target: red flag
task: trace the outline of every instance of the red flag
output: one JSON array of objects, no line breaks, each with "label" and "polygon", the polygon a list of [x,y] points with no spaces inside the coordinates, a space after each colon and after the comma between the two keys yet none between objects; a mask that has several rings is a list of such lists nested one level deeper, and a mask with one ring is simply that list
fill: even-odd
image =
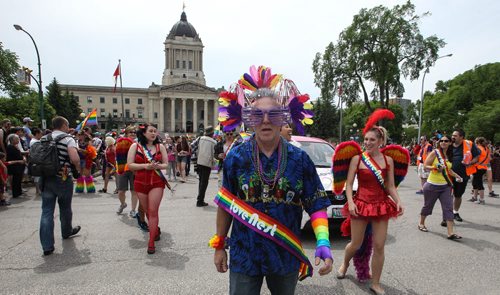
[{"label": "red flag", "polygon": [[120,63],[119,63],[113,75],[115,80],[115,83],[113,91],[114,93],[116,90],[118,76],[122,75],[121,74],[120,65]]},{"label": "red flag", "polygon": [[339,95],[340,96],[341,96],[343,92],[342,84],[342,80],[341,82],[340,80],[338,89]]}]

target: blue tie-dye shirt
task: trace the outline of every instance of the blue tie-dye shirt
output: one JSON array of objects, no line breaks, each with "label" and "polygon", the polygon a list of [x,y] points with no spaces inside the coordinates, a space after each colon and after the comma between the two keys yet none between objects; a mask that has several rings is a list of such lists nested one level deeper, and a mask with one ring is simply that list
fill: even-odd
[{"label": "blue tie-dye shirt", "polygon": [[[255,170],[252,161],[252,148],[256,141],[252,139],[232,149],[224,161],[223,178],[223,186],[251,206],[277,220],[290,229],[295,235],[300,236],[300,229],[303,209],[310,214],[327,207],[331,204],[322,185],[313,163],[307,154],[302,150],[288,143],[286,145],[288,153],[286,169],[283,176],[277,182],[274,189],[269,189],[267,195],[263,189],[260,179]],[[300,261],[286,250],[272,241],[261,236],[234,218],[230,238],[230,269],[234,272],[252,276],[275,274],[276,275],[285,275],[299,270]],[[277,149],[269,159],[261,152],[260,157],[263,169],[267,172],[276,170],[278,163],[278,154]]]}]

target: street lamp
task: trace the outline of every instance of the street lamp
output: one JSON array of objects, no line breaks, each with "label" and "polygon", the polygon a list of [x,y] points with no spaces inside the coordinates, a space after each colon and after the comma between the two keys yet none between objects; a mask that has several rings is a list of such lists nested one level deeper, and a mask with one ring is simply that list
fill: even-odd
[{"label": "street lamp", "polygon": [[38,76],[38,86],[40,109],[40,117],[42,124],[42,129],[46,129],[46,124],[44,116],[44,112],[43,95],[42,86],[41,69],[41,65],[39,52],[35,41],[32,36],[19,25],[15,24],[13,25],[16,30],[25,32],[31,39],[35,47],[36,52],[38,61],[38,71],[39,69]]},{"label": "street lamp", "polygon": [[[421,134],[421,128],[423,112],[424,94],[424,85],[426,73],[429,72],[429,68],[428,66],[424,72],[424,73],[422,81],[421,98],[420,105],[419,118],[418,131],[418,135],[417,140],[420,140]],[[446,57],[450,57],[454,54],[446,54],[448,55],[440,56],[435,60],[437,60]]]}]

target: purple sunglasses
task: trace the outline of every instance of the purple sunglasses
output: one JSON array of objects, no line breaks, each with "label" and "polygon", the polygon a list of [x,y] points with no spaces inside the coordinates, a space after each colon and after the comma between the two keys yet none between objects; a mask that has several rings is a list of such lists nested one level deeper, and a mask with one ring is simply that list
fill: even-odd
[{"label": "purple sunglasses", "polygon": [[265,114],[267,114],[270,122],[276,126],[283,126],[290,122],[290,117],[291,119],[290,113],[288,108],[286,107],[273,108],[268,110],[264,110],[252,107],[246,107],[242,109],[242,119],[245,125],[249,127],[254,127],[259,125],[263,122]]}]

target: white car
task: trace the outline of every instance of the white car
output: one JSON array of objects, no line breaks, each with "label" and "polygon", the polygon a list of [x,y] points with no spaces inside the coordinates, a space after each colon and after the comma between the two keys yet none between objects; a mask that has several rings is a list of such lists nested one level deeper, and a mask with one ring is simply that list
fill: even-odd
[{"label": "white car", "polygon": [[[319,176],[323,186],[332,204],[327,209],[327,213],[329,220],[339,222],[343,221],[346,217],[342,215],[342,209],[347,200],[345,193],[345,189],[342,195],[334,195],[332,191],[333,189],[333,177],[331,169],[332,167],[332,157],[334,153],[333,147],[327,142],[319,138],[298,136],[292,136],[292,139],[290,143],[300,148],[306,152],[316,166],[316,170]],[[309,220],[309,215],[304,212],[301,227],[302,229]],[[353,186],[353,190],[356,191],[357,187],[357,180],[355,179]]]}]

